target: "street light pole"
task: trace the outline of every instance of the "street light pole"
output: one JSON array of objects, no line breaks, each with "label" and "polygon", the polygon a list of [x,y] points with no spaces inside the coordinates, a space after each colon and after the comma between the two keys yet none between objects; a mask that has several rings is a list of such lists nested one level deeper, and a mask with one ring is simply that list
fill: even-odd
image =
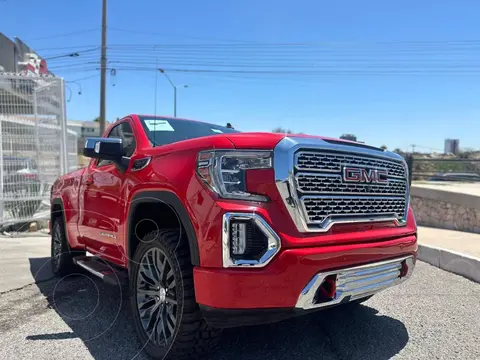
[{"label": "street light pole", "polygon": [[178,87],[174,86],[174,117],[176,117],[177,111],[177,88]]},{"label": "street light pole", "polygon": [[[159,68],[158,70],[165,75],[165,76],[173,88],[174,90],[174,117],[178,116],[177,115],[177,90],[178,86],[175,85],[171,80],[168,75],[164,70],[164,69]],[[180,87],[188,88],[187,87],[189,86],[185,85],[181,85]]]}]

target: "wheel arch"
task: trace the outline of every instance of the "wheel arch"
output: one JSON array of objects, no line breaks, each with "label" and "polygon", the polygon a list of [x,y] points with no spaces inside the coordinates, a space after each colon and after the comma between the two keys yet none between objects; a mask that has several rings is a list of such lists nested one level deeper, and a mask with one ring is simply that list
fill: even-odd
[{"label": "wheel arch", "polygon": [[64,221],[65,221],[64,208],[63,202],[61,198],[56,198],[51,201],[50,214],[50,220],[53,226],[53,222],[55,218],[59,216],[59,212],[61,212]]},{"label": "wheel arch", "polygon": [[65,213],[64,211],[64,207],[63,200],[60,198],[56,198],[51,201],[50,214],[50,223],[53,230],[54,220],[57,218],[61,216],[63,220],[64,231],[68,244],[70,244],[68,236],[67,226]]},{"label": "wheel arch", "polygon": [[135,243],[135,236],[131,234],[133,233],[132,223],[134,219],[136,210],[143,204],[159,202],[170,207],[176,215],[180,225],[185,232],[189,246],[191,263],[195,266],[200,264],[200,260],[197,237],[189,216],[185,207],[177,195],[169,191],[142,191],[135,194],[131,199],[127,217],[126,246],[127,261],[133,257],[133,251]]}]

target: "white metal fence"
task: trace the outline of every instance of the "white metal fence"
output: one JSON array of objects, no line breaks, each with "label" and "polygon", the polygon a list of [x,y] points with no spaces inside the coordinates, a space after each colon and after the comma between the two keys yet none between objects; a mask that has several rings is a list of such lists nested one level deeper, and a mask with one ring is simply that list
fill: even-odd
[{"label": "white metal fence", "polygon": [[34,219],[45,218],[49,216],[49,196],[51,185],[58,176],[76,168],[77,162],[77,141],[75,132],[68,131],[65,112],[64,80],[54,77],[28,76],[0,73],[0,225],[28,222]]}]

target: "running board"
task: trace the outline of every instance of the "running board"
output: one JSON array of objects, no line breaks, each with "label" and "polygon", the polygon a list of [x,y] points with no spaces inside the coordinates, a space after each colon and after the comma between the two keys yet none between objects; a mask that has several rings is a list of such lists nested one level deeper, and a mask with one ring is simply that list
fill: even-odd
[{"label": "running board", "polygon": [[83,256],[78,256],[73,258],[73,262],[78,266],[84,269],[90,273],[98,277],[108,284],[113,285],[122,285],[127,283],[128,277],[126,271],[115,269],[113,267],[97,257]]}]

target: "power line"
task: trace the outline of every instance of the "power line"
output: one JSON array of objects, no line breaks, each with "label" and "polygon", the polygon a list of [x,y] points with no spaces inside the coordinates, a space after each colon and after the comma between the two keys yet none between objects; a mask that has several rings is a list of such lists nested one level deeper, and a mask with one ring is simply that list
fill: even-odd
[{"label": "power line", "polygon": [[49,57],[43,58],[46,60],[52,60],[61,58],[72,57],[77,57],[81,55],[79,54],[83,54],[91,52],[96,51],[99,49],[97,48],[93,48],[89,49],[77,51],[74,51],[69,53],[65,53],[56,55],[53,55]]},{"label": "power line", "polygon": [[[388,71],[362,70],[333,69],[329,70],[230,70],[208,69],[193,69],[171,68],[164,68],[165,71],[183,73],[199,73],[208,74],[212,73],[227,74],[251,74],[274,75],[410,75],[418,75],[436,73],[445,74],[443,73],[465,74],[480,73],[480,67],[477,69],[465,71],[455,70],[429,71],[407,69],[400,71],[392,69]],[[156,69],[155,67],[134,67],[123,66],[114,68],[117,70],[146,71],[152,71]]]},{"label": "power line", "polygon": [[222,42],[215,44],[164,44],[162,45],[179,46],[191,45],[202,46],[214,46],[216,45],[223,46],[284,46],[291,45],[296,46],[300,45],[319,46],[325,47],[326,46],[346,46],[350,47],[359,45],[363,46],[368,45],[382,46],[401,45],[414,45],[421,46],[432,45],[459,44],[480,44],[480,39],[445,40],[406,40],[384,41],[318,41],[282,42],[265,42],[253,40],[231,39],[210,38],[206,37],[176,35],[168,34],[161,32],[153,32],[115,28],[109,27],[108,30],[147,35],[158,35],[164,37],[173,37],[200,40],[215,41]]},{"label": "power line", "polygon": [[[392,58],[384,59],[374,57],[366,58],[310,57],[297,58],[277,57],[259,58],[252,56],[248,58],[212,56],[205,57],[201,56],[190,56],[167,55],[159,57],[161,64],[173,67],[178,71],[210,72],[235,71],[240,72],[251,71],[263,73],[290,73],[327,71],[377,73],[387,72],[392,73],[419,72],[425,73],[442,72],[448,73],[457,72],[478,72],[478,64],[473,58],[451,59],[453,58],[440,59],[436,58],[428,59],[421,58],[417,59]],[[109,66],[122,67],[128,66],[149,69],[148,65],[154,65],[154,61],[143,55],[125,54],[112,54],[108,62]],[[97,54],[91,52],[75,59],[66,59],[67,54],[59,55],[64,59],[58,59],[53,66],[49,66],[53,69],[74,68],[81,66],[98,64]],[[94,51],[99,49],[95,48],[84,51]]]},{"label": "power line", "polygon": [[232,39],[226,39],[212,38],[192,36],[187,36],[167,34],[158,32],[153,32],[143,31],[128,29],[116,28],[108,27],[109,30],[113,31],[145,35],[155,35],[165,37],[172,37],[189,39],[198,40],[214,41],[227,42],[250,43],[257,43],[256,41],[252,41]]},{"label": "power line", "polygon": [[94,45],[85,45],[65,46],[57,47],[41,48],[37,48],[34,50],[38,52],[43,51],[59,50],[63,50],[76,49],[77,51],[81,51],[82,49],[94,47],[99,47],[98,43]]},{"label": "power line", "polygon": [[446,46],[435,48],[421,47],[423,48],[357,48],[359,49],[345,48],[338,49],[332,48],[326,48],[303,45],[289,46],[270,46],[254,47],[208,46],[183,45],[179,46],[159,45],[111,45],[108,47],[110,51],[127,53],[129,52],[172,53],[172,52],[180,54],[189,53],[211,53],[222,52],[234,54],[241,53],[258,53],[263,54],[292,53],[297,54],[301,53],[322,54],[362,54],[371,56],[401,54],[409,55],[418,53],[425,54],[460,54],[480,51],[480,45],[476,46],[450,47]]},{"label": "power line", "polygon": [[65,82],[70,83],[78,82],[90,79],[95,78],[99,76],[99,74],[95,74],[95,75],[88,76],[80,78],[79,78],[72,80],[71,80]]},{"label": "power line", "polygon": [[61,37],[72,36],[100,30],[99,29],[97,26],[97,28],[93,28],[81,30],[76,31],[67,33],[62,33],[48,36],[30,39],[30,41],[34,41],[50,39]]},{"label": "power line", "polygon": [[[438,73],[463,73],[468,72],[475,73],[480,71],[480,65],[476,64],[440,64],[428,65],[406,64],[369,64],[366,66],[363,64],[348,64],[344,65],[332,64],[313,65],[303,64],[249,64],[227,63],[188,62],[170,61],[161,61],[162,66],[173,66],[175,72],[195,72],[238,73],[283,74],[313,74],[330,72],[335,73],[369,73],[373,74],[380,73]],[[152,70],[156,69],[155,64],[147,61],[127,61],[113,60],[108,62],[109,67],[118,69],[125,68]],[[53,69],[72,69],[89,65],[99,65],[99,60],[57,64],[49,68]]]},{"label": "power line", "polygon": [[[320,55],[332,55],[334,54],[349,57],[353,55],[359,56],[360,55],[372,57],[403,54],[407,56],[418,54],[426,54],[430,55],[443,54],[451,54],[460,55],[472,53],[478,54],[480,51],[480,40],[476,41],[472,40],[459,47],[446,46],[434,47],[419,47],[379,48],[374,49],[370,48],[343,47],[331,48],[319,47],[318,45],[306,43],[295,43],[279,44],[270,43],[249,45],[241,44],[113,44],[108,46],[108,50],[114,53],[132,54],[145,53],[149,52],[154,53],[162,53],[180,55],[184,56],[189,54],[194,55],[207,54],[211,54],[226,56],[250,56],[254,54],[258,56],[262,55],[281,56],[286,54],[300,56],[305,54]],[[41,51],[64,50],[64,52],[82,52],[101,48],[97,45],[83,45],[81,46],[71,46],[44,48],[37,49],[37,51]],[[451,41],[446,43],[454,44]]]},{"label": "power line", "polygon": [[[228,68],[273,68],[320,69],[337,68],[337,69],[357,67],[367,69],[423,69],[443,69],[478,68],[480,65],[474,62],[466,63],[449,62],[428,64],[428,62],[424,63],[410,63],[398,61],[393,63],[371,62],[336,62],[329,60],[322,63],[318,62],[314,63],[284,62],[260,62],[218,61],[210,61],[201,59],[197,61],[188,59],[182,60],[162,58],[162,64],[168,64],[191,67],[192,66]],[[153,65],[154,62],[147,60],[110,57],[109,64]]]}]

